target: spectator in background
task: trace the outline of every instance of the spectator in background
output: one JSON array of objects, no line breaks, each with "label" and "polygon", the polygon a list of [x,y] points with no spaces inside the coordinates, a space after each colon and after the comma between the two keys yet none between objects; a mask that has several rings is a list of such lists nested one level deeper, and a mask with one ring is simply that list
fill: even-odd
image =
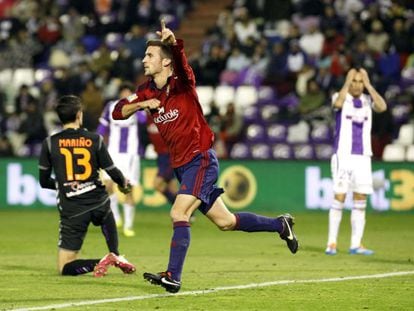
[{"label": "spectator in background", "polygon": [[219,139],[224,143],[225,147],[225,154],[222,154],[221,157],[228,157],[233,146],[240,138],[243,128],[243,117],[240,113],[236,111],[234,103],[229,103],[227,107],[226,113],[224,115],[221,119],[221,126],[219,134]]},{"label": "spectator in background", "polygon": [[87,82],[85,89],[81,94],[81,99],[83,103],[84,111],[84,127],[91,131],[95,131],[98,125],[99,121],[99,117],[103,109],[104,98],[103,97],[100,88],[99,90],[95,83],[93,80]]},{"label": "spectator in background", "polygon": [[38,102],[35,100],[31,100],[28,104],[22,116],[22,122],[20,126],[19,131],[25,137],[24,144],[24,155],[29,156],[39,156],[40,154],[41,143],[47,135],[47,132],[44,124],[43,111],[40,111]]},{"label": "spectator in background", "polygon": [[303,34],[299,40],[299,45],[302,50],[307,54],[310,59],[314,60],[318,60],[322,52],[324,40],[324,36],[321,32],[317,24],[312,23],[307,31],[307,33]]},{"label": "spectator in background", "polygon": [[325,109],[320,109],[325,107],[326,99],[326,95],[323,91],[318,84],[315,79],[310,79],[307,83],[307,88],[306,93],[299,97],[300,103],[299,101],[298,111],[302,119],[309,121],[316,119],[327,119],[327,117],[330,117],[330,110],[327,114]]},{"label": "spectator in background", "polygon": [[12,146],[8,137],[0,134],[0,157],[11,157],[15,156]]},{"label": "spectator in background", "polygon": [[22,85],[21,85],[16,96],[14,105],[15,111],[19,114],[20,114],[26,111],[28,107],[31,102],[35,101],[35,98],[31,93],[29,89],[28,85],[24,84]]},{"label": "spectator in background", "polygon": [[244,7],[242,7],[236,10],[236,20],[234,24],[234,30],[239,43],[243,46],[248,44],[248,39],[253,37],[253,40],[258,40],[260,37],[260,35],[255,22],[250,16],[249,11]]},{"label": "spectator in background", "polygon": [[216,86],[220,81],[220,74],[224,69],[226,65],[226,59],[225,54],[221,46],[215,43],[211,48],[209,55],[206,60],[201,66],[202,83],[207,85],[211,85]]},{"label": "spectator in background", "polygon": [[269,61],[265,75],[264,84],[275,84],[282,83],[285,79],[288,74],[287,58],[287,54],[285,46],[282,41],[278,41],[273,44],[270,56],[269,57]]},{"label": "spectator in background", "polygon": [[378,55],[382,54],[385,50],[390,39],[389,35],[384,30],[384,29],[383,25],[380,20],[376,20],[372,21],[371,27],[371,31],[369,32],[368,33],[366,38],[368,47],[370,51]]}]

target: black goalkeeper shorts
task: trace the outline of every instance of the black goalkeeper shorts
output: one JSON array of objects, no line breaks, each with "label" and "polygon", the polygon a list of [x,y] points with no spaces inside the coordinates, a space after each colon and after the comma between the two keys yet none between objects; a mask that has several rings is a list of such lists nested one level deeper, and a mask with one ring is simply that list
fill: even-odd
[{"label": "black goalkeeper shorts", "polygon": [[79,251],[81,248],[88,229],[90,223],[92,223],[96,226],[100,226],[104,222],[107,217],[113,217],[112,212],[110,208],[110,201],[108,200],[105,204],[97,208],[75,217],[68,218],[63,215],[62,214],[60,218],[58,247],[63,249],[75,251]]}]

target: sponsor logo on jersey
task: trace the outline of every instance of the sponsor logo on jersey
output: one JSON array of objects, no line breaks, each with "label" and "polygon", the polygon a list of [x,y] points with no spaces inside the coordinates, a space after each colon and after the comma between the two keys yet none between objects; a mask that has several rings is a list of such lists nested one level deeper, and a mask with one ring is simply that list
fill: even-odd
[{"label": "sponsor logo on jersey", "polygon": [[162,113],[160,112],[162,111],[164,112],[164,107],[163,107],[159,109],[159,116],[154,118],[154,123],[157,124],[161,123],[164,124],[170,122],[171,122],[177,119],[179,115],[179,113],[178,109],[171,109],[165,113]]}]

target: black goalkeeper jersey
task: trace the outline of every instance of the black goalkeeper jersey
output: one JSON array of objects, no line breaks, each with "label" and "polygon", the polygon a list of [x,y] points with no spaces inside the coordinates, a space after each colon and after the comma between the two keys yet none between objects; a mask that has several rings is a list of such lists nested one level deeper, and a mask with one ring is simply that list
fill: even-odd
[{"label": "black goalkeeper jersey", "polygon": [[[101,136],[95,133],[89,132],[85,129],[74,129],[70,128],[64,130],[45,139],[43,143],[39,163],[39,169],[44,176],[45,171],[49,182],[47,188],[56,188],[58,192],[57,203],[61,214],[67,217],[73,217],[102,206],[108,199],[108,195],[105,188],[100,179],[99,172],[100,168],[110,171],[116,169]],[[55,179],[50,178],[52,171],[55,173]]]}]

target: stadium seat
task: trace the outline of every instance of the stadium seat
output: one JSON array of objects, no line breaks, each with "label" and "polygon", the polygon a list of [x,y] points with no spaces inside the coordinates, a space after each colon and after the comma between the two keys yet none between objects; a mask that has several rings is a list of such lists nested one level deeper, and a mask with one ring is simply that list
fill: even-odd
[{"label": "stadium seat", "polygon": [[120,33],[110,32],[105,36],[105,43],[110,50],[117,50],[123,44],[124,40],[123,34]]},{"label": "stadium seat", "polygon": [[309,160],[314,158],[314,153],[313,146],[310,144],[298,144],[293,147],[293,154],[295,159],[305,160]]},{"label": "stadium seat", "polygon": [[248,125],[246,131],[246,137],[249,142],[265,142],[267,137],[266,136],[266,131],[264,126],[260,124],[256,123]]},{"label": "stadium seat", "polygon": [[265,104],[274,103],[276,98],[276,94],[275,89],[269,86],[260,86],[258,89],[257,96],[258,96],[257,100],[258,104]]},{"label": "stadium seat", "polygon": [[250,153],[249,148],[246,143],[241,142],[237,142],[239,143],[234,144],[230,152],[230,158],[235,159],[246,159],[250,158]]},{"label": "stadium seat", "polygon": [[308,142],[309,138],[309,127],[308,123],[302,120],[296,124],[288,126],[288,131],[287,142],[292,143],[304,143]]},{"label": "stadium seat", "polygon": [[224,115],[227,109],[227,105],[232,102],[234,102],[235,91],[234,87],[230,86],[220,85],[215,88],[214,97],[213,97],[216,104],[219,109],[221,115]]},{"label": "stadium seat", "polygon": [[389,144],[385,146],[382,157],[383,161],[392,162],[404,161],[405,159],[405,146],[397,144]]},{"label": "stadium seat", "polygon": [[393,142],[395,143],[403,145],[410,145],[414,144],[414,124],[412,124],[408,123],[410,124],[405,124],[401,125],[397,139]]},{"label": "stadium seat", "polygon": [[273,159],[291,159],[292,157],[292,152],[291,147],[289,144],[279,143],[281,144],[277,144],[273,145],[272,149],[272,153]]},{"label": "stadium seat", "polygon": [[414,162],[414,145],[409,145],[411,146],[408,146],[406,153],[406,157],[405,157],[407,161]]},{"label": "stadium seat", "polygon": [[251,106],[256,104],[258,99],[257,91],[255,87],[246,85],[244,86],[240,86],[235,90],[234,99],[234,103],[237,111],[241,111],[247,107]]},{"label": "stadium seat", "polygon": [[202,107],[204,115],[208,115],[211,111],[211,106],[214,99],[214,88],[211,86],[197,86],[196,90],[198,95],[199,101]]},{"label": "stadium seat", "polygon": [[278,142],[286,142],[287,134],[287,129],[285,125],[279,124],[273,124],[267,127],[267,135],[269,142],[277,143]]},{"label": "stadium seat", "polygon": [[315,156],[317,160],[329,160],[334,152],[333,146],[330,144],[315,144],[314,147]]},{"label": "stadium seat", "polygon": [[410,106],[407,104],[396,104],[395,106],[391,108],[391,111],[393,119],[395,124],[402,124],[407,123],[410,115]]},{"label": "stadium seat", "polygon": [[249,124],[257,122],[258,123],[261,121],[259,112],[259,108],[256,106],[250,106],[243,110],[243,116],[244,122],[245,124]]},{"label": "stadium seat", "polygon": [[268,144],[263,143],[259,143],[251,146],[250,151],[251,149],[251,155],[253,159],[261,159],[266,160],[271,158],[271,150]]},{"label": "stadium seat", "polygon": [[312,124],[312,128],[310,133],[310,137],[313,142],[320,143],[326,143],[330,142],[332,138],[331,134],[331,130],[329,126],[330,125],[325,122],[315,122]]},{"label": "stadium seat", "polygon": [[261,109],[261,116],[262,120],[268,123],[272,123],[276,121],[278,116],[279,111],[279,107],[273,104],[265,104]]}]

